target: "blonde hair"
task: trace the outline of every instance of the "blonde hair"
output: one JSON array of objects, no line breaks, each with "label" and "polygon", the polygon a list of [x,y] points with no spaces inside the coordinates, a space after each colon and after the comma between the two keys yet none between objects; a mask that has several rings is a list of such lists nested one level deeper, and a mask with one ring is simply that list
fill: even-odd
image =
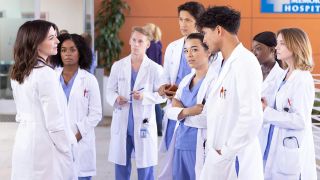
[{"label": "blonde hair", "polygon": [[151,35],[152,39],[152,40],[156,41],[156,42],[161,40],[162,33],[161,32],[160,28],[154,24],[152,23],[148,23],[143,27],[148,30]]},{"label": "blonde hair", "polygon": [[145,27],[135,26],[133,28],[132,26],[131,36],[134,32],[138,32],[146,36],[149,42],[150,41],[152,40],[152,37],[150,33]]},{"label": "blonde hair", "polygon": [[[293,53],[294,65],[294,69],[306,70],[311,71],[313,67],[312,50],[311,44],[309,39],[306,33],[302,30],[298,28],[285,28],[278,31],[277,36],[281,34],[288,49],[290,51]],[[288,67],[288,66],[285,62],[284,64],[284,68]]]}]

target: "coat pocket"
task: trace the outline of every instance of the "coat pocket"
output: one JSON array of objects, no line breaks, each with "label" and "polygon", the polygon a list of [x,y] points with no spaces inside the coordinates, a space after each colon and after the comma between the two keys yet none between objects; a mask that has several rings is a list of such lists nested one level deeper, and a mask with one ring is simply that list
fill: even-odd
[{"label": "coat pocket", "polygon": [[298,140],[293,136],[289,137],[285,137],[283,140],[283,143],[279,150],[279,172],[283,174],[292,175],[297,174],[295,175],[299,175],[301,171],[301,164],[300,151]]},{"label": "coat pocket", "polygon": [[121,114],[124,113],[119,109],[115,109],[117,108],[116,106],[113,112],[113,116],[111,126],[111,134],[119,134],[120,128],[120,123],[122,120]]},{"label": "coat pocket", "polygon": [[207,154],[207,155],[203,169],[201,173],[201,178],[199,179],[215,179],[232,180],[237,179],[236,173],[234,169],[234,161],[230,161],[224,158],[223,159],[223,155],[219,155],[214,148],[210,148]]}]

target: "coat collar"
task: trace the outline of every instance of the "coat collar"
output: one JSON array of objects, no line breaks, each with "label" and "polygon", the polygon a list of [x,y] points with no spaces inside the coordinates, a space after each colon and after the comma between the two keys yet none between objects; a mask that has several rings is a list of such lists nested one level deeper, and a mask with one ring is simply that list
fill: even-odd
[{"label": "coat collar", "polygon": [[[137,85],[139,85],[141,81],[145,82],[144,79],[148,77],[146,74],[148,73],[149,65],[151,61],[147,56],[148,55],[144,55],[144,57],[139,69],[139,71],[136,79],[135,84],[133,89],[135,90],[140,87],[137,87]],[[129,82],[131,81],[131,70],[132,72],[131,63],[131,55],[130,55],[125,58],[124,68],[123,69],[127,72],[123,72],[125,73],[125,77],[128,81]],[[128,82],[129,88],[130,90],[130,82],[129,84]]]},{"label": "coat collar", "polygon": [[217,80],[214,84],[212,90],[212,92],[216,91],[219,88],[230,69],[233,62],[240,56],[241,56],[241,52],[244,47],[243,47],[242,43],[239,43],[232,52],[229,58],[226,60],[225,61],[222,67],[221,68],[221,63],[217,63],[218,66],[220,66],[220,74],[218,76]]}]

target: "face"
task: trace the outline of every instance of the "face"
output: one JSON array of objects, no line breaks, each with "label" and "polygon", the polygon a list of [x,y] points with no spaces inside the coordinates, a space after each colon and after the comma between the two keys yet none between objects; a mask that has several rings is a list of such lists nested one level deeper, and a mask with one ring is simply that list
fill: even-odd
[{"label": "face", "polygon": [[146,35],[140,33],[136,31],[132,33],[129,43],[131,47],[131,54],[136,55],[144,55],[147,49],[150,45],[150,43]]},{"label": "face", "polygon": [[281,60],[288,63],[288,61],[292,60],[293,56],[293,53],[288,49],[286,44],[283,38],[282,34],[279,34],[277,37],[277,44],[276,49],[277,59]]},{"label": "face", "polygon": [[38,49],[38,55],[43,58],[46,59],[47,59],[48,56],[55,55],[57,54],[57,46],[59,42],[59,40],[57,38],[57,34],[53,27],[50,27],[49,31],[47,35],[47,36],[44,41],[39,44]]},{"label": "face", "polygon": [[64,41],[61,46],[61,53],[60,51],[62,61],[64,66],[78,66],[78,64],[80,56],[77,48],[75,44],[72,40],[69,39]]},{"label": "face", "polygon": [[187,11],[182,10],[182,11],[179,12],[179,24],[181,33],[183,36],[187,36],[192,33],[197,32],[196,27],[196,21],[194,17]]},{"label": "face", "polygon": [[208,28],[206,27],[202,28],[202,33],[204,34],[204,38],[203,42],[209,47],[209,51],[214,54],[214,53],[218,53],[216,52],[220,51],[219,42],[220,36],[219,38],[218,26],[214,29]]},{"label": "face", "polygon": [[202,45],[200,40],[198,39],[187,39],[184,46],[184,53],[187,60],[188,64],[191,68],[195,68],[196,70],[205,65],[208,65],[209,57],[210,55],[209,51],[205,49]]},{"label": "face", "polygon": [[275,60],[274,55],[274,49],[271,47],[266,46],[266,45],[261,43],[257,41],[253,41],[252,47],[252,51],[253,53],[257,58],[260,64],[262,64],[266,63],[270,61],[274,61]]}]

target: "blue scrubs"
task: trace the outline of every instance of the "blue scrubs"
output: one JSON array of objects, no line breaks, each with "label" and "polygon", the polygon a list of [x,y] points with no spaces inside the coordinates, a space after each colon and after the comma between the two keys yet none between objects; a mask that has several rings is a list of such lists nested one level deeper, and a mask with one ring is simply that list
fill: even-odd
[{"label": "blue scrubs", "polygon": [[[272,140],[273,133],[274,129],[274,125],[271,124],[269,129],[268,136],[267,144],[265,150],[264,154],[263,155],[263,162],[264,168],[266,163],[266,162],[268,158],[270,147]],[[287,81],[283,80],[278,90],[278,92],[281,88],[286,82]],[[274,108],[276,108],[276,103],[275,101]]]},{"label": "blue scrubs", "polygon": [[[131,155],[134,148],[134,121],[132,103],[130,103],[128,118],[127,138],[126,141],[126,166],[115,164],[115,172],[116,180],[130,180],[131,170]],[[138,180],[152,180],[154,179],[153,166],[145,168],[138,168]],[[137,72],[132,69],[131,72],[131,91],[132,91],[138,74],[138,70]],[[130,97],[130,101],[132,101],[132,97]]]},{"label": "blue scrubs", "polygon": [[78,71],[76,71],[72,78],[71,78],[67,84],[66,84],[62,75],[62,74],[61,72],[60,79],[60,80],[62,87],[67,99],[68,102],[70,94],[75,78],[77,75]]},{"label": "blue scrubs", "polygon": [[[196,150],[197,138],[197,133],[198,129],[193,127],[189,127],[184,125],[184,119],[179,125],[176,134],[176,141],[173,162],[173,179],[193,180],[196,178],[195,173]],[[193,78],[192,78],[187,85],[183,88],[181,98],[181,102],[185,108],[190,107],[196,105],[198,91],[202,83],[203,79],[198,82],[190,89],[190,84]]]},{"label": "blue scrubs", "polygon": [[[185,76],[191,72],[191,69],[187,63],[187,61],[184,54],[183,49],[182,50],[180,61],[179,68],[177,75],[177,78],[175,84],[178,85],[179,85],[181,81]],[[171,142],[174,131],[176,125],[176,121],[174,120],[168,119],[167,127],[165,137],[165,141],[167,149],[169,149],[169,146]]]}]

